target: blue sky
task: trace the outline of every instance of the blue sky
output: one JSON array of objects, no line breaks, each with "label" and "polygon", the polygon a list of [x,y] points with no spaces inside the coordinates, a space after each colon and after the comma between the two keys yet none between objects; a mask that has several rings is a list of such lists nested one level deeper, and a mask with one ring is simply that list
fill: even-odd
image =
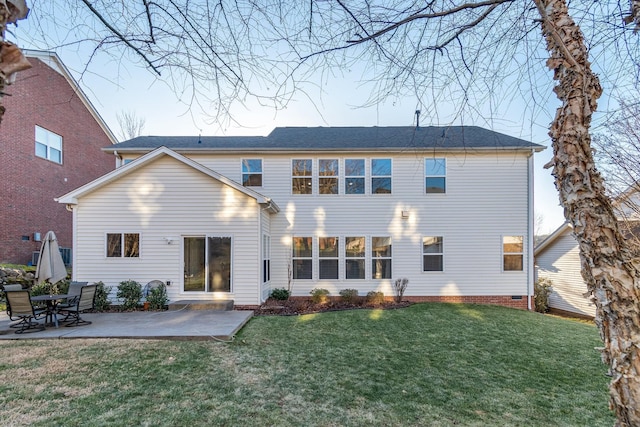
[{"label": "blue sky", "polygon": [[420,120],[421,126],[456,124],[480,126],[547,146],[546,150],[535,155],[535,212],[545,218],[540,232],[547,233],[561,225],[564,220],[550,171],[542,168],[553,157],[547,130],[558,103],[551,91],[551,72],[539,78],[548,80],[548,93],[543,93],[532,113],[531,101],[514,96],[498,101],[489,99],[471,109],[455,110],[453,104],[441,98],[428,105],[419,104],[415,97],[394,98],[370,107],[360,107],[369,101],[372,85],[360,83],[364,70],[352,69],[339,73],[322,72],[296,93],[285,109],[277,111],[272,107],[260,105],[250,100],[232,107],[231,116],[217,122],[212,119],[214,112],[206,105],[194,104],[173,89],[166,79],[172,77],[165,75],[161,79],[131,61],[131,55],[124,55],[119,59],[102,55],[94,56],[90,65],[85,67],[91,51],[74,45],[58,47],[36,44],[26,36],[31,30],[28,20],[21,23],[13,38],[22,48],[52,50],[57,53],[115,134],[120,133],[116,115],[120,112],[129,111],[146,120],[144,134],[171,135],[267,135],[275,126],[409,126],[415,124],[415,109],[422,109]]}]

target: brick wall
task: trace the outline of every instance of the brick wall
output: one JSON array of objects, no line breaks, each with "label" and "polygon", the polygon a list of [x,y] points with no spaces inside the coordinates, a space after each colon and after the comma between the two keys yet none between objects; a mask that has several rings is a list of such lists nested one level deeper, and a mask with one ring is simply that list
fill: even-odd
[{"label": "brick wall", "polygon": [[[40,250],[40,243],[33,240],[33,232],[40,232],[43,238],[47,230],[53,230],[57,235],[60,247],[72,247],[72,216],[63,205],[56,203],[54,199],[96,178],[113,169],[115,164],[114,157],[100,150],[112,143],[63,76],[38,59],[28,58],[34,68],[19,73],[14,84],[6,88],[9,95],[2,99],[7,110],[0,126],[0,261],[24,264],[30,262],[32,251]],[[36,124],[63,137],[63,163],[59,164],[35,156],[35,128]]]},{"label": "brick wall", "polygon": [[433,302],[454,303],[475,304],[498,305],[513,308],[528,310],[527,297],[526,295],[520,296],[505,296],[495,295],[493,296],[414,296],[404,297],[403,299],[413,302]]}]

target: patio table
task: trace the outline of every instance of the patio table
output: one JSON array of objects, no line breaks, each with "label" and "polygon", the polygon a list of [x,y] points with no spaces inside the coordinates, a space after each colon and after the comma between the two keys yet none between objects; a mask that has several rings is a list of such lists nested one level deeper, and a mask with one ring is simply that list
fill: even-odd
[{"label": "patio table", "polygon": [[42,301],[46,302],[46,307],[45,326],[48,325],[55,324],[55,327],[58,328],[57,309],[58,301],[65,299],[70,296],[66,294],[54,294],[52,295],[46,295],[32,296],[30,301],[35,302]]}]

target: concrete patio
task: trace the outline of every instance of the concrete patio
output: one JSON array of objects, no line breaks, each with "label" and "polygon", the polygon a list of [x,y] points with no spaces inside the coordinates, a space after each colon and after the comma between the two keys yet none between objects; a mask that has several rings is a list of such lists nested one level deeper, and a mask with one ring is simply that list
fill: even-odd
[{"label": "concrete patio", "polygon": [[58,328],[50,326],[43,331],[21,334],[15,334],[15,329],[8,328],[11,323],[5,311],[0,314],[0,340],[33,339],[67,339],[90,338],[170,339],[193,340],[219,340],[228,341],[248,322],[253,315],[253,311],[233,311],[180,309],[180,310],[115,313],[87,313],[81,315],[82,319],[92,321],[90,325],[74,327],[66,327],[62,325]]}]

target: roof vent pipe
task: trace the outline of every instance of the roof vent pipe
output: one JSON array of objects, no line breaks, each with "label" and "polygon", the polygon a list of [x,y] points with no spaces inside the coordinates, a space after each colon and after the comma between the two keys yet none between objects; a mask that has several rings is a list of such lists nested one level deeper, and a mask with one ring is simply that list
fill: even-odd
[{"label": "roof vent pipe", "polygon": [[419,130],[420,122],[419,124],[419,119],[421,111],[420,110],[416,110],[415,112],[416,118],[416,130]]}]

